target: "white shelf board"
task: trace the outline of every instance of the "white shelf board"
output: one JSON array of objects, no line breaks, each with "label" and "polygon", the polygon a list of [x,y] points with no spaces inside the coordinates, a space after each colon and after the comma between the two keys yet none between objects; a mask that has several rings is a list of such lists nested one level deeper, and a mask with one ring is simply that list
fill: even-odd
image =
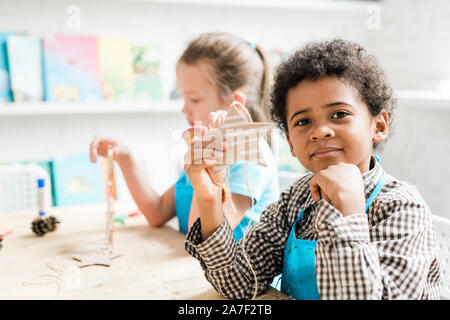
[{"label": "white shelf board", "polygon": [[[141,113],[145,114],[158,113],[180,113],[183,106],[183,100],[163,100],[161,101],[126,101],[104,102],[88,102],[72,103],[42,102],[18,103],[0,103],[0,117],[31,116],[73,115],[94,114],[126,114]],[[450,110],[450,94],[445,92],[431,91],[399,90],[396,94],[399,103],[406,106],[412,105],[427,108],[434,108]]]},{"label": "white shelf board", "polygon": [[398,94],[398,98],[414,100],[435,100],[450,101],[450,94],[449,92],[439,91],[433,91],[411,90],[399,90],[397,96]]},{"label": "white shelf board", "polygon": [[380,1],[373,0],[371,1],[341,0],[111,0],[117,2],[140,2],[160,4],[198,5],[209,6],[243,7],[258,8],[283,9],[304,9],[330,11],[356,11],[367,10],[368,6],[375,4],[377,5],[381,5]]},{"label": "white shelf board", "polygon": [[450,110],[450,95],[448,92],[438,91],[411,90],[400,90],[396,92],[397,102],[399,106],[411,107],[415,107],[437,109]]},{"label": "white shelf board", "polygon": [[166,100],[157,102],[127,101],[105,102],[87,102],[73,103],[41,102],[19,103],[0,103],[0,117],[25,116],[39,116],[89,114],[120,114],[143,113],[172,113],[181,112],[183,105],[183,100]]}]

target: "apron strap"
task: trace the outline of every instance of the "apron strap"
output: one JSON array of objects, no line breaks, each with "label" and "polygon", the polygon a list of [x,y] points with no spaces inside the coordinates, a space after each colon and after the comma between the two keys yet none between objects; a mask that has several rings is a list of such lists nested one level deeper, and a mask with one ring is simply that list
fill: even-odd
[{"label": "apron strap", "polygon": [[383,170],[383,173],[380,179],[380,180],[371,194],[368,199],[366,203],[365,212],[367,213],[371,203],[376,197],[385,184],[386,180],[385,173]]}]

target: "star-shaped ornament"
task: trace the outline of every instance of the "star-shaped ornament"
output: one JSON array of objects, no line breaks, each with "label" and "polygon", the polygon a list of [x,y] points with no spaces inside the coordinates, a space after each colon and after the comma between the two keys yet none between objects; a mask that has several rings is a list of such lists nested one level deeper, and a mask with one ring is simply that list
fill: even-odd
[{"label": "star-shaped ornament", "polygon": [[[204,139],[212,139],[226,141],[227,147],[224,158],[214,170],[220,170],[239,160],[247,161],[251,161],[263,166],[267,166],[258,142],[265,136],[272,127],[274,123],[266,122],[253,122],[250,116],[243,105],[238,102],[233,102],[229,109],[224,121],[221,126],[208,132]],[[239,110],[235,105],[240,105]]]},{"label": "star-shaped ornament", "polygon": [[72,258],[78,261],[80,261],[79,268],[93,265],[97,265],[109,267],[111,264],[111,260],[117,258],[121,256],[121,254],[110,254],[109,252],[105,251],[101,251],[83,255],[73,255]]}]

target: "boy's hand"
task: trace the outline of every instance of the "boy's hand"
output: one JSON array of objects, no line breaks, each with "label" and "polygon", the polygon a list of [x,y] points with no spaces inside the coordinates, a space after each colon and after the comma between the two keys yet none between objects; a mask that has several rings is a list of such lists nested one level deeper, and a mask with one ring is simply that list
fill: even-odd
[{"label": "boy's hand", "polygon": [[341,163],[335,165],[331,165],[327,168],[320,171],[310,180],[310,190],[315,201],[322,199],[331,204],[345,216],[365,212],[365,200],[364,185],[361,173],[359,169],[356,165],[341,162]]},{"label": "boy's hand", "polygon": [[220,111],[211,113],[209,117],[209,122],[206,126],[195,126],[184,131],[183,137],[189,148],[185,155],[185,170],[188,175],[193,187],[197,194],[197,197],[211,199],[221,194],[223,182],[227,171],[224,169],[216,171],[214,166],[223,162],[226,145],[225,141],[219,140],[204,140],[204,137],[210,129],[220,127],[227,113]]},{"label": "boy's hand", "polygon": [[107,137],[99,136],[95,136],[90,145],[90,151],[89,149],[90,157],[90,161],[95,163],[99,155],[107,158],[108,150],[110,148],[112,148],[114,153],[114,160],[120,161],[128,156],[130,152],[128,148],[117,141],[113,139]]}]

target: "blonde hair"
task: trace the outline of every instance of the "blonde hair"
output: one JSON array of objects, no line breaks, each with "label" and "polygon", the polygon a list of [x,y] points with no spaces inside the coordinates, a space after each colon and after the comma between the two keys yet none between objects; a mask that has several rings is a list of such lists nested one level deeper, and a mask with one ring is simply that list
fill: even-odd
[{"label": "blonde hair", "polygon": [[227,33],[213,32],[202,34],[190,42],[178,61],[191,65],[201,62],[205,62],[208,78],[217,89],[219,96],[222,100],[226,100],[233,91],[237,89],[242,90],[246,97],[246,106],[251,116],[253,121],[267,121],[269,118],[268,103],[269,97],[270,71],[265,54],[259,46],[250,43],[235,35]]}]

